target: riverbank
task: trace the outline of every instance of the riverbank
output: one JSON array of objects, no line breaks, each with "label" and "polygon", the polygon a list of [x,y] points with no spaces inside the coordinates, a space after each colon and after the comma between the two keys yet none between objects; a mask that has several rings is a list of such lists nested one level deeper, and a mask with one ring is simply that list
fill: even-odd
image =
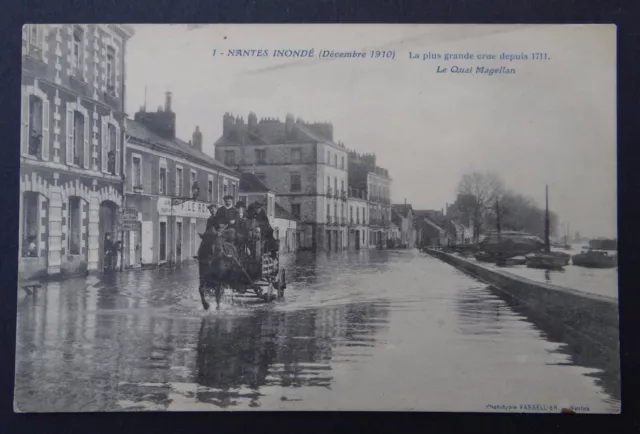
[{"label": "riverbank", "polygon": [[619,337],[618,304],[615,298],[606,296],[536,281],[505,271],[492,268],[479,263],[434,249],[429,249],[427,253],[491,285],[497,290],[521,304],[539,316],[544,316],[546,320],[578,333],[616,353],[619,353]]}]

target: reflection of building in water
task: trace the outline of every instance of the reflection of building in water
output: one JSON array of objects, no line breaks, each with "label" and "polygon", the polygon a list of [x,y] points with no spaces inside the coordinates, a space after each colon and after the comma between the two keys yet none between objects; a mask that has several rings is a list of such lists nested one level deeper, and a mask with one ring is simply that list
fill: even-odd
[{"label": "reflection of building in water", "polygon": [[460,330],[463,334],[470,334],[474,335],[485,334],[499,334],[501,327],[499,323],[507,318],[503,313],[501,317],[501,310],[507,309],[504,302],[492,294],[489,289],[484,289],[474,288],[457,295],[455,300],[455,304]]}]

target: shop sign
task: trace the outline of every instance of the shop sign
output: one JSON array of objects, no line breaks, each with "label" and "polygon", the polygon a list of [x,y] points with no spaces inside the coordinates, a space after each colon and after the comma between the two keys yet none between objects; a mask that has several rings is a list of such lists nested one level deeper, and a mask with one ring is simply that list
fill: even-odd
[{"label": "shop sign", "polygon": [[165,216],[169,216],[199,218],[207,219],[211,214],[207,208],[209,204],[205,202],[193,201],[184,202],[184,203],[171,206],[171,198],[164,197],[157,200],[157,209],[159,214]]}]

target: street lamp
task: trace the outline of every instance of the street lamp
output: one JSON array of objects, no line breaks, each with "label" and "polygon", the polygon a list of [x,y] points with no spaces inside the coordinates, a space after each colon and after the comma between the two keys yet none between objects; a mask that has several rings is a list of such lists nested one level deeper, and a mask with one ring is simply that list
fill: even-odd
[{"label": "street lamp", "polygon": [[174,232],[173,211],[173,207],[184,204],[186,202],[192,201],[196,201],[199,195],[200,189],[197,181],[192,184],[190,197],[172,196],[171,199],[170,213],[171,229],[171,239],[174,244],[174,265],[176,261],[175,241],[174,236],[175,236]]}]

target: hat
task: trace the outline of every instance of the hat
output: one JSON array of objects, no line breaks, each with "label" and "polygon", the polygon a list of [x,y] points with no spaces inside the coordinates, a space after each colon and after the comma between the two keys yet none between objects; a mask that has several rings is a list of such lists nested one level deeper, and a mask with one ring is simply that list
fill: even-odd
[{"label": "hat", "polygon": [[217,205],[213,203],[211,203],[211,204],[207,206],[207,209],[211,210],[211,209],[216,207]]},{"label": "hat", "polygon": [[244,201],[238,201],[235,206],[235,208],[246,208],[246,205]]},{"label": "hat", "polygon": [[229,199],[229,200],[233,200],[234,198],[234,197],[230,195],[227,195],[223,197],[223,201],[224,199],[225,201]]}]

